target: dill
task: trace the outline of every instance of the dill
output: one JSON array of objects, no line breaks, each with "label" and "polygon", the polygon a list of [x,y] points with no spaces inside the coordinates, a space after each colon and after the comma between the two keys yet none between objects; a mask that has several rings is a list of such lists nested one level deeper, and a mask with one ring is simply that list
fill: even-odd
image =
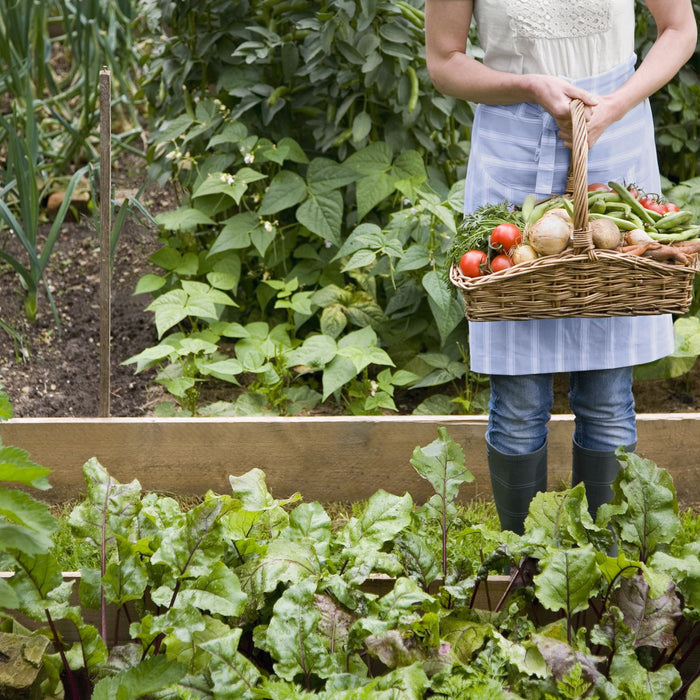
[{"label": "dill", "polygon": [[490,204],[481,206],[471,213],[465,215],[458,228],[457,233],[448,254],[448,264],[457,263],[466,251],[476,249],[489,253],[489,237],[494,228],[501,223],[513,223],[522,229],[524,225],[522,211],[511,209],[506,202],[497,204]]}]

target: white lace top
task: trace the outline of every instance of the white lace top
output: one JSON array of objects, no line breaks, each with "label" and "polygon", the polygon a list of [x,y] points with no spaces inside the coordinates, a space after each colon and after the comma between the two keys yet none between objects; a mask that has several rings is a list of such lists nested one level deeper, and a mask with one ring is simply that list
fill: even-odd
[{"label": "white lace top", "polygon": [[634,50],[634,31],[635,23],[634,0],[474,0],[474,13],[480,44],[484,52],[484,63],[495,69],[517,74],[532,73],[553,74],[573,80],[603,73],[630,57]]}]

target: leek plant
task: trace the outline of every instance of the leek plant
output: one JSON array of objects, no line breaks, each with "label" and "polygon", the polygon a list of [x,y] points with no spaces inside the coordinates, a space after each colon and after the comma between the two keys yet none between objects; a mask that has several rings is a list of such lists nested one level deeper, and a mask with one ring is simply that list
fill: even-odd
[{"label": "leek plant", "polygon": [[40,204],[44,193],[39,184],[43,179],[43,172],[46,167],[39,153],[37,131],[33,119],[26,120],[25,131],[22,135],[18,128],[21,120],[16,105],[9,120],[0,115],[0,126],[7,132],[7,162],[5,172],[0,171],[0,223],[17,239],[27,257],[25,262],[12,255],[4,246],[0,247],[0,258],[10,264],[17,273],[25,293],[24,306],[27,319],[34,322],[37,311],[37,294],[42,281],[56,322],[60,326],[60,322],[49,286],[45,284],[44,273],[51,253],[71,202],[72,195],[87,166],[76,171],[71,178],[66,189],[65,196],[48,233],[43,241],[39,238]]}]

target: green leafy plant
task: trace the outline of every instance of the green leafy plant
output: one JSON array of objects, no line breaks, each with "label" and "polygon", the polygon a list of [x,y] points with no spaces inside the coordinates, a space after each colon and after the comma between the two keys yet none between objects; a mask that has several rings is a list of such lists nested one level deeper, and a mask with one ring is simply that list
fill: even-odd
[{"label": "green leafy plant", "polygon": [[253,133],[266,133],[274,142],[291,135],[300,140],[304,151],[340,160],[376,141],[386,141],[396,153],[415,149],[428,155],[429,162],[440,168],[444,179],[455,180],[466,156],[467,127],[471,124],[472,107],[465,102],[436,95],[425,66],[423,3],[380,0],[376,2],[275,2],[254,0],[231,7],[220,0],[174,3],[152,0],[148,2],[151,31],[159,33],[167,26],[167,37],[149,62],[146,89],[156,121],[176,119],[187,107],[188,100],[214,93]]},{"label": "green leafy plant", "polygon": [[[700,84],[698,80],[698,71],[700,67],[700,49],[696,46],[695,52],[689,61],[669,83],[665,88],[652,95],[651,103],[655,118],[656,137],[661,171],[666,177],[677,183],[697,177],[698,134],[697,125],[700,108]],[[636,54],[641,58],[646,54],[656,36],[657,28],[648,10],[643,2],[636,2]],[[700,20],[700,2],[692,0],[696,23]]]},{"label": "green leafy plant", "polygon": [[141,134],[136,106],[137,81],[139,57],[134,37],[135,14],[130,0],[88,1],[77,4],[63,0],[50,0],[46,2],[22,3],[1,0],[0,5],[0,53],[4,66],[0,87],[19,105],[22,118],[21,130],[29,129],[30,122],[35,124],[41,151],[51,176],[58,176],[77,166],[81,158],[97,157],[95,128],[99,120],[99,72],[105,65],[115,77],[118,97],[113,105],[121,123],[114,141],[125,146]]},{"label": "green leafy plant", "polygon": [[[37,292],[42,281],[51,306],[56,323],[60,324],[50,289],[43,278],[54,244],[66,217],[73,193],[88,167],[79,168],[71,177],[66,188],[65,197],[58,210],[45,239],[40,239],[39,232],[42,194],[39,183],[44,177],[46,166],[39,151],[36,128],[30,120],[25,133],[20,132],[18,113],[16,107],[9,121],[0,115],[0,124],[8,133],[8,149],[6,170],[2,174],[4,183],[0,193],[0,219],[6,226],[8,231],[18,240],[27,256],[28,260],[24,262],[8,253],[4,247],[0,247],[0,258],[8,262],[18,274],[25,294],[24,305],[26,316],[31,321],[35,321],[37,310]],[[17,216],[13,210],[19,211]]]},{"label": "green leafy plant", "polygon": [[[395,156],[387,144],[375,143],[338,162],[325,157],[308,157],[297,142],[287,137],[276,143],[252,134],[216,100],[202,100],[157,137],[153,150],[166,155],[181,189],[181,205],[156,217],[164,246],[150,258],[163,272],[144,275],[135,291],[156,297],[148,308],[154,312],[159,337],[176,323],[181,333],[210,331],[219,337],[217,350],[235,360],[246,343],[227,344],[224,337],[234,338],[252,322],[286,330],[275,337],[282,343],[266,347],[261,362],[236,371],[256,374],[256,381],[245,385],[266,402],[246,401],[244,410],[286,411],[308,407],[320,384],[322,402],[344,393],[349,412],[393,410],[393,387],[410,387],[431,371],[425,363],[408,366],[418,354],[450,345],[465,321],[460,303],[436,268],[442,265],[461,207],[461,187],[433,189],[419,155],[411,150]],[[131,358],[139,370],[175,359],[167,337],[159,345]],[[178,369],[168,380],[180,401],[184,376],[191,387],[207,378],[196,361],[186,373]],[[221,301],[206,307],[192,298],[192,289],[204,290]],[[190,402],[186,410],[199,413],[202,409]],[[393,367],[391,375],[380,374],[387,367]],[[304,390],[297,380],[311,382]],[[271,362],[276,368],[266,375]]]}]

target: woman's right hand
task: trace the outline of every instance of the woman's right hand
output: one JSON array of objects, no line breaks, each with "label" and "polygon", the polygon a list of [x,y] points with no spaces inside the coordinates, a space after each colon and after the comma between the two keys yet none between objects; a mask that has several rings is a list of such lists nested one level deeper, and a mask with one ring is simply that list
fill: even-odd
[{"label": "woman's right hand", "polygon": [[567,148],[571,148],[573,137],[570,104],[573,99],[578,99],[583,102],[586,121],[590,119],[592,107],[598,104],[597,96],[558,77],[540,74],[529,75],[530,89],[533,95],[533,101],[543,107],[554,119],[557,125],[559,135]]}]

